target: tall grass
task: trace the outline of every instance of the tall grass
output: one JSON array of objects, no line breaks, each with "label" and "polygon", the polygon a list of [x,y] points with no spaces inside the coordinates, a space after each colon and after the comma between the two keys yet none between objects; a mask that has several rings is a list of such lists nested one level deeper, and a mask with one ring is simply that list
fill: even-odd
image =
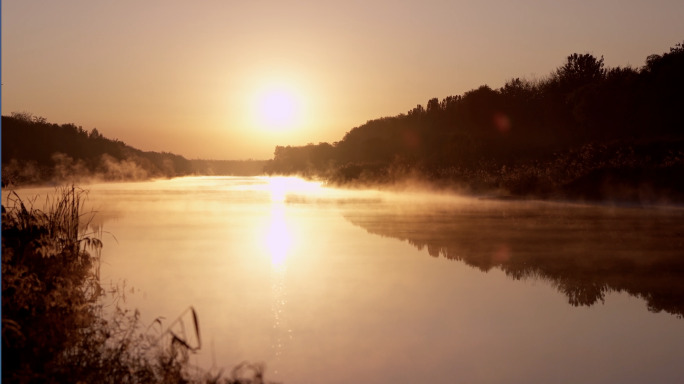
[{"label": "tall grass", "polygon": [[[229,377],[222,378],[222,370],[213,375],[189,364],[189,356],[200,348],[199,325],[196,312],[191,307],[165,330],[161,330],[161,321],[156,321],[158,332],[150,332],[155,327],[142,327],[138,311],[127,311],[116,306],[105,316],[105,303],[116,303],[120,290],[116,287],[103,288],[100,281],[101,230],[95,232],[88,219],[91,215],[83,211],[83,202],[87,194],[84,190],[72,186],[59,189],[46,203],[44,211],[33,207],[35,201],[24,202],[15,192],[10,192],[2,213],[2,381],[13,383],[264,383],[264,369],[262,365],[244,363],[235,368]],[[192,333],[197,345],[191,344],[188,333]]]}]

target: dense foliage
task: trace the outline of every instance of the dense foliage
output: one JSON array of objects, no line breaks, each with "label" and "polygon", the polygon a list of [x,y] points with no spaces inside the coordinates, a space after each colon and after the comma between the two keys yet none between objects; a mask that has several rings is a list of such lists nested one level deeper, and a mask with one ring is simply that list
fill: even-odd
[{"label": "dense foliage", "polygon": [[13,183],[18,184],[51,181],[76,181],[92,179],[98,179],[110,181],[142,180],[154,177],[169,177],[193,173],[192,163],[182,156],[164,152],[145,152],[127,145],[120,141],[106,138],[100,134],[96,128],[89,132],[73,124],[50,124],[43,118],[33,116],[29,113],[14,113],[10,116],[2,116],[2,174],[3,184]]},{"label": "dense foliage", "polygon": [[[678,44],[667,53],[649,56],[642,68],[623,67],[607,68],[602,59],[589,54],[571,54],[563,64],[544,78],[536,80],[513,78],[498,90],[485,85],[457,96],[429,100],[426,107],[419,105],[405,114],[373,120],[351,130],[339,142],[313,144],[297,147],[277,145],[273,158],[265,168],[270,173],[322,176],[332,182],[345,183],[352,181],[392,181],[409,175],[462,182],[477,190],[477,185],[515,190],[520,182],[511,187],[511,178],[524,180],[530,172],[542,173],[535,178],[552,177],[552,182],[542,187],[535,185],[530,188],[555,189],[559,184],[566,185],[600,168],[611,174],[629,162],[628,172],[643,173],[643,169],[675,167],[666,169],[667,177],[681,176],[684,124],[681,113],[684,102],[684,46]],[[567,160],[580,154],[592,158],[611,158],[613,162],[604,163],[582,160],[585,172],[574,171],[576,178],[556,177],[554,169],[570,165]],[[638,157],[637,147],[649,155]],[[535,192],[524,187],[517,192]],[[679,186],[667,186],[684,193]],[[625,158],[634,152],[637,157]]]}]

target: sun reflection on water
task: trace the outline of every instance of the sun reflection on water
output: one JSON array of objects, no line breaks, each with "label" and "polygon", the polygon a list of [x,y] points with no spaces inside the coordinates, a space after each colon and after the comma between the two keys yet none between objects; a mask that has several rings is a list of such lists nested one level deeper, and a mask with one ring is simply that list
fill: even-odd
[{"label": "sun reflection on water", "polygon": [[292,241],[291,235],[285,219],[285,204],[282,202],[274,202],[271,212],[271,220],[270,227],[265,240],[270,252],[271,260],[271,281],[272,299],[271,310],[273,314],[273,337],[272,348],[277,361],[279,361],[283,352],[284,343],[291,337],[291,331],[286,323],[286,306],[287,302],[286,281],[286,274],[287,268],[286,263],[287,255],[291,247]]},{"label": "sun reflection on water", "polygon": [[268,177],[268,187],[271,193],[271,198],[273,202],[284,202],[288,193],[293,193],[308,194],[320,192],[322,188],[321,183],[317,182],[306,181],[298,178],[288,177]]},{"label": "sun reflection on water", "polygon": [[285,219],[285,206],[281,203],[273,206],[272,215],[270,227],[266,237],[266,244],[269,250],[271,256],[271,260],[274,265],[283,264],[285,260],[292,241]]},{"label": "sun reflection on water", "polygon": [[285,280],[286,280],[286,266],[283,262],[282,264],[273,264],[271,273],[272,275],[272,301],[271,308],[273,315],[273,326],[274,338],[271,345],[277,360],[279,360],[283,352],[283,347],[289,337],[291,340],[291,330],[288,329],[286,313],[287,296]]}]

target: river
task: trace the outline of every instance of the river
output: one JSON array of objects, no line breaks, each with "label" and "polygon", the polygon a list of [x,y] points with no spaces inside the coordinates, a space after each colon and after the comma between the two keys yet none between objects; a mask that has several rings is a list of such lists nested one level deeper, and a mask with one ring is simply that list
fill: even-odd
[{"label": "river", "polygon": [[[103,229],[102,282],[126,288],[122,307],[140,310],[144,325],[158,318],[167,326],[191,305],[199,316],[202,348],[192,359],[198,366],[230,368],[245,360],[266,363],[268,380],[289,383],[479,383],[603,383],[684,382],[684,208],[644,208],[537,202],[494,201],[415,191],[401,193],[335,189],[294,178],[195,177],[150,182],[90,185],[87,208],[97,210],[92,223]],[[21,196],[41,195],[36,204],[52,189],[21,189]]]}]

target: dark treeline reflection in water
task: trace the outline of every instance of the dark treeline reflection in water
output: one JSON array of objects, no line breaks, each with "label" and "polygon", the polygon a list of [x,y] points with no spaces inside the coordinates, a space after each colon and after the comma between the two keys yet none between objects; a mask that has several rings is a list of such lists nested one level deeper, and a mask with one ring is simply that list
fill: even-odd
[{"label": "dark treeline reflection in water", "polygon": [[372,234],[404,240],[419,249],[427,248],[428,255],[462,262],[485,272],[498,268],[514,280],[539,280],[547,282],[561,292],[572,306],[590,306],[603,301],[609,292],[625,292],[645,300],[649,311],[656,312],[665,311],[681,318],[684,314],[684,211],[680,209],[657,210],[536,203],[488,202],[442,206],[431,209],[423,204],[409,209],[406,205],[385,207],[379,210],[346,212],[345,218]]}]

